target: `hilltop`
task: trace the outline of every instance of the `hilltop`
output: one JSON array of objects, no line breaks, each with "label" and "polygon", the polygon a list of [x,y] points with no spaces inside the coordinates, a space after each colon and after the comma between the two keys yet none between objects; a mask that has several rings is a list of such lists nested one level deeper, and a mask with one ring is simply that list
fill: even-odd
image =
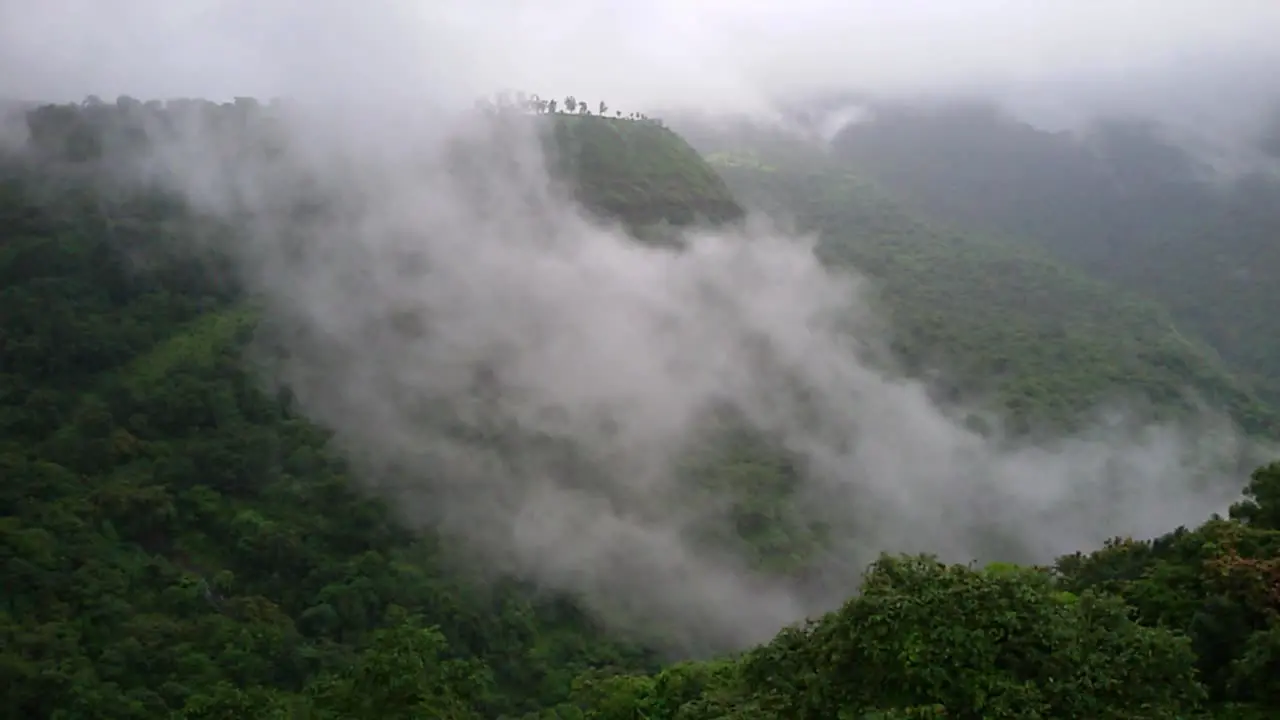
[{"label": "hilltop", "polygon": [[[684,139],[653,119],[572,112],[533,112],[505,107],[487,113],[502,113],[503,120],[529,124],[545,138],[551,168],[586,209],[602,217],[621,222],[634,231],[643,231],[657,226],[685,226],[697,223],[720,223],[741,219],[743,212],[719,176]],[[81,105],[49,105],[34,107],[27,115],[32,147],[46,160],[57,159],[79,164],[125,162],[155,142],[165,142],[179,128],[197,128],[203,143],[233,148],[247,144],[267,149],[286,142],[281,135],[280,106],[243,98],[227,103],[193,100],[143,102],[123,96],[111,104],[92,98]]]},{"label": "hilltop", "polygon": [[698,222],[721,223],[740,219],[744,213],[723,180],[684,139],[669,129],[652,122],[596,116],[557,115],[551,118],[557,156],[571,177],[576,196],[586,207],[606,217],[620,220],[635,229],[662,223],[684,227]]}]

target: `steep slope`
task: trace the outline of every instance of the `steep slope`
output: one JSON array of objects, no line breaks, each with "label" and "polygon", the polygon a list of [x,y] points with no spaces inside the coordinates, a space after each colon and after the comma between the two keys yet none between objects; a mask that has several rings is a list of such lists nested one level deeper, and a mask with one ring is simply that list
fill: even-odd
[{"label": "steep slope", "polygon": [[1103,121],[1081,135],[1046,132],[1018,122],[987,106],[945,106],[933,109],[901,108],[847,128],[834,140],[834,151],[847,168],[872,178],[931,218],[971,230],[1040,243],[1057,257],[1094,275],[1144,295],[1168,309],[1184,332],[1207,342],[1273,401],[1279,400],[1280,328],[1274,296],[1265,280],[1280,271],[1280,216],[1274,209],[1280,198],[1280,178],[1256,172],[1233,179],[1215,179],[1212,171],[1163,136],[1159,125],[1126,121]]},{"label": "steep slope", "polygon": [[552,116],[555,154],[561,170],[571,177],[577,198],[589,209],[637,228],[663,223],[679,226],[700,222],[720,223],[739,219],[744,213],[720,177],[682,137],[653,121],[561,114]]},{"label": "steep slope", "polygon": [[1230,411],[1237,420],[1258,433],[1280,428],[1274,416],[1254,399],[1251,386],[1235,379],[1211,349],[1180,334],[1168,314],[1154,304],[1094,280],[1034,247],[970,234],[953,233],[909,215],[879,186],[849,171],[842,162],[799,140],[759,130],[741,129],[734,139],[709,133],[700,145],[744,203],[791,215],[802,228],[821,232],[823,252],[836,262],[847,262],[875,279],[880,304],[892,319],[895,348],[914,374],[938,367],[946,379],[939,392],[960,400],[961,390],[996,393],[1023,431],[1045,423],[1071,423],[1096,405],[1118,400],[1150,403],[1157,412],[1171,412],[1193,400],[1185,392]]}]

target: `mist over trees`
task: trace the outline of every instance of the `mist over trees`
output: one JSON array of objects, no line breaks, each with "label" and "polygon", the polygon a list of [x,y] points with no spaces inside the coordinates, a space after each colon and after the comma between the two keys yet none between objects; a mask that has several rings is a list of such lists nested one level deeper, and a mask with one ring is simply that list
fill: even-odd
[{"label": "mist over trees", "polygon": [[[1230,510],[1149,539],[1118,538],[1035,566],[944,562],[927,555],[884,555],[864,570],[856,593],[815,559],[851,550],[797,492],[804,465],[770,438],[732,431],[689,460],[670,513],[710,497],[725,506],[695,542],[733,553],[760,575],[812,589],[830,583],[841,596],[765,642],[676,653],[691,637],[662,638],[663,628],[621,628],[577,594],[472,566],[455,552],[459,539],[430,525],[408,528],[395,494],[378,494],[361,462],[300,401],[301,386],[265,386],[248,352],[272,332],[230,252],[247,229],[194,207],[155,175],[119,175],[155,145],[197,126],[223,159],[282,153],[290,141],[278,102],[145,101],[124,98],[22,109],[26,143],[0,147],[0,543],[6,591],[0,609],[0,706],[10,717],[545,718],[1271,718],[1280,704],[1280,464],[1250,467],[1213,497],[1232,495]],[[1014,437],[1084,425],[1082,414],[1120,388],[1137,389],[1160,418],[1195,412],[1188,386],[1210,399],[1254,439],[1275,439],[1275,406],[1260,384],[1278,367],[1260,326],[1233,320],[1238,342],[1186,339],[1166,316],[1175,288],[1206,300],[1220,296],[1192,240],[1143,255],[1185,258],[1178,275],[1155,270],[1144,287],[1157,307],[1083,274],[1139,254],[1133,247],[1107,256],[1085,242],[1095,225],[1052,226],[1048,258],[1013,245],[953,234],[916,219],[859,178],[874,153],[921,153],[946,170],[949,156],[928,153],[908,123],[837,140],[833,157],[812,157],[780,140],[719,135],[705,163],[659,122],[594,101],[513,95],[479,109],[554,116],[552,160],[562,158],[579,204],[632,228],[737,224],[746,205],[778,208],[818,235],[824,263],[862,268],[879,284],[882,308],[898,329],[889,349],[914,374],[944,361],[953,374],[929,390],[956,401],[985,377]],[[1266,210],[1266,185],[1256,203],[1213,216],[1216,250],[1263,272]],[[541,458],[567,476],[586,463],[545,438],[491,427],[465,441],[521,459]],[[1111,154],[1128,183],[1177,177],[1164,156]],[[1266,320],[1271,294],[1240,293],[1210,312]],[[1048,195],[1067,203],[1095,183],[1045,170]],[[1051,482],[1052,455],[1024,467],[1026,487]],[[1154,497],[1186,491],[1170,473],[1136,512],[1158,515]],[[729,598],[710,626],[730,627],[752,598]],[[329,220],[301,191],[304,228],[318,233]],[[927,535],[929,524],[892,516],[902,537]],[[989,546],[1006,552],[1015,542],[991,526]],[[1165,203],[1129,217],[1166,216],[1176,205]],[[1055,517],[1020,519],[1049,535]],[[426,502],[450,499],[436,477]],[[924,517],[962,514],[950,508],[917,508]],[[936,438],[906,438],[920,456]],[[1000,217],[1001,206],[983,205],[974,217]],[[1137,272],[1103,278],[1130,287]],[[914,167],[895,156],[876,168]],[[873,556],[899,547],[862,547]],[[746,293],[774,299],[763,285]]]},{"label": "mist over trees", "polygon": [[544,99],[538,94],[519,91],[507,91],[478,99],[475,104],[476,108],[486,113],[519,112],[540,115],[593,115],[603,118],[612,118],[652,122],[660,126],[663,122],[659,119],[651,119],[643,112],[633,111],[625,113],[621,110],[613,110],[602,100],[595,106],[585,100],[579,100],[575,95],[566,95],[563,99],[555,98]]}]

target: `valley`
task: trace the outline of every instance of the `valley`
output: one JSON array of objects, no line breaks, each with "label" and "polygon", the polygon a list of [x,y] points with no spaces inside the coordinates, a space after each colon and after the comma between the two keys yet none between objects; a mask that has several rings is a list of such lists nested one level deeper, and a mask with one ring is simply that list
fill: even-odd
[{"label": "valley", "polygon": [[[576,426],[507,409],[501,353],[463,399],[407,382],[451,367],[405,370],[381,349],[414,347],[425,323],[371,297],[419,282],[452,289],[448,277],[357,279],[322,299],[335,309],[374,307],[385,315],[358,316],[376,353],[341,355],[350,348],[307,324],[311,286],[282,270],[285,261],[402,269],[444,262],[411,243],[307,245],[333,228],[394,237],[404,227],[353,222],[366,197],[328,194],[290,163],[288,139],[255,101],[169,108],[132,101],[37,108],[27,116],[30,144],[0,153],[0,685],[4,718],[1271,718],[1280,706],[1280,351],[1268,344],[1269,294],[1208,268],[1203,236],[1229,238],[1232,255],[1263,274],[1266,205],[1242,190],[1204,222],[1175,236],[1163,225],[1134,234],[1140,250],[1107,246],[1070,208],[1053,223],[1027,209],[1028,218],[982,202],[968,178],[932,188],[932,176],[890,171],[918,166],[919,141],[838,138],[831,154],[767,133],[641,119],[543,113],[528,122],[585,220],[564,210],[554,188],[512,191],[493,163],[537,176],[519,156],[488,153],[529,126],[479,139],[459,151],[457,208],[447,218],[473,243],[510,225],[536,236],[583,235],[611,222],[670,271],[661,278],[677,295],[682,242],[698,233],[729,240],[759,211],[816,237],[815,253],[829,272],[853,275],[868,304],[865,402],[909,398],[921,414],[890,426],[901,406],[876,412],[798,392],[797,414],[814,411],[814,436],[855,427],[875,441],[852,457],[958,458],[1026,487],[1081,478],[1077,468],[1056,469],[1051,442],[1096,430],[1098,413],[1119,406],[1140,428],[1186,423],[1230,468],[1192,475],[1143,495],[1152,506],[1198,485],[1222,514],[1062,550],[1035,565],[1022,532],[958,522],[965,489],[910,495],[917,512],[886,516],[876,477],[838,478],[846,495],[807,477],[819,474],[788,417],[768,428],[751,416],[775,417],[731,396],[687,432],[700,438],[654,486],[612,481],[616,438],[627,436],[627,417]],[[426,407],[408,445],[516,459],[492,494],[546,512],[513,480],[566,479],[647,520],[641,528],[680,531],[651,542],[667,550],[688,586],[613,588],[647,539],[622,537],[622,572],[478,544],[463,523],[448,521],[460,502],[490,501],[443,459],[381,458],[368,436],[393,434],[327,385],[405,381],[391,390]],[[195,111],[217,139],[215,155],[272,159],[247,168],[297,183],[277,207],[256,196],[215,213],[162,184],[120,182],[118,172]],[[743,579],[741,594],[800,599],[787,626],[770,627],[761,642],[725,631],[775,616],[757,612],[761,598],[716,595],[714,619],[694,574]],[[988,553],[973,563],[871,544],[888,536],[924,544],[943,525]],[[774,346],[759,351],[763,366],[794,369],[787,381],[828,377],[801,366],[816,331],[764,337],[803,338],[792,356]],[[698,300],[717,310],[760,307],[733,298],[788,298],[767,288],[709,285],[729,298]],[[553,390],[566,407],[600,379],[581,374]],[[645,387],[616,367],[621,384],[677,396],[692,383]],[[294,366],[316,374],[272,375],[300,352],[319,359]],[[759,406],[791,408],[791,394],[761,392]],[[671,312],[675,335],[704,305]],[[646,316],[607,318],[646,335]],[[919,436],[893,439],[876,428],[920,428]],[[670,604],[665,618],[639,601],[652,596]],[[1013,519],[1049,534],[1052,518]],[[709,322],[693,351],[717,346]],[[552,246],[546,255],[582,253],[579,245]],[[564,555],[594,535],[550,547]],[[522,516],[457,515],[469,523]],[[1127,507],[1135,517],[1159,515],[1156,507]],[[1175,237],[1174,247],[1154,252],[1156,238]]]}]

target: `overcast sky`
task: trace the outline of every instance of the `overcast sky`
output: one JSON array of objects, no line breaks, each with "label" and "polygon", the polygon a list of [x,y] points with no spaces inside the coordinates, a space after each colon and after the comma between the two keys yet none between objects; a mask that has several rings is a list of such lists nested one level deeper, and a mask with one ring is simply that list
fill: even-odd
[{"label": "overcast sky", "polygon": [[0,95],[33,99],[78,99],[92,92],[108,98],[123,93],[144,97],[296,94],[319,90],[343,96],[372,92],[469,94],[501,86],[609,100],[615,107],[690,102],[721,106],[750,104],[760,93],[848,84],[891,92],[1085,79],[1105,84],[1206,65],[1279,67],[1280,0],[665,0],[0,0]]}]

